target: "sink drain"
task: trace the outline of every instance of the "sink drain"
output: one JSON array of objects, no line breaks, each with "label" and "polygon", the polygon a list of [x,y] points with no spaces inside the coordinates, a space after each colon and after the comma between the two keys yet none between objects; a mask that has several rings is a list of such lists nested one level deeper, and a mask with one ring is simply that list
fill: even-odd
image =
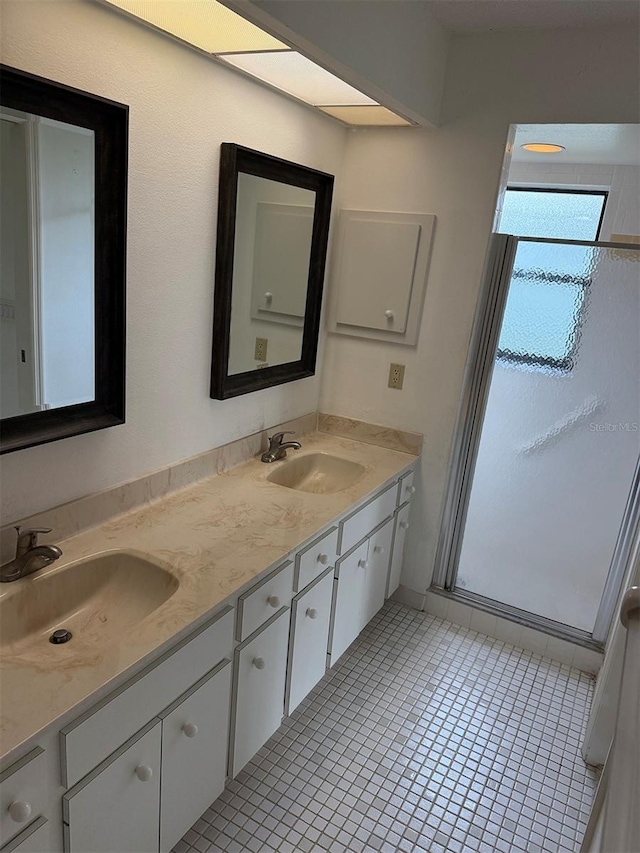
[{"label": "sink drain", "polygon": [[72,639],[72,632],[66,629],[56,629],[49,638],[49,642],[53,644],[63,644],[67,642]]}]

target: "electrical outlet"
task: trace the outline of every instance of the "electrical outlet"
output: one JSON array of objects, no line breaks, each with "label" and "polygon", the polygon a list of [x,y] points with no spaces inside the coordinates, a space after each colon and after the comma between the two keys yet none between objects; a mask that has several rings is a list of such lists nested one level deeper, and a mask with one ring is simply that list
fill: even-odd
[{"label": "electrical outlet", "polygon": [[405,371],[405,365],[399,364],[391,363],[390,368],[388,382],[388,387],[397,390],[402,390],[403,386]]},{"label": "electrical outlet", "polygon": [[267,358],[267,353],[268,339],[264,338],[257,337],[255,341],[255,348],[254,357],[256,361],[266,362]]}]

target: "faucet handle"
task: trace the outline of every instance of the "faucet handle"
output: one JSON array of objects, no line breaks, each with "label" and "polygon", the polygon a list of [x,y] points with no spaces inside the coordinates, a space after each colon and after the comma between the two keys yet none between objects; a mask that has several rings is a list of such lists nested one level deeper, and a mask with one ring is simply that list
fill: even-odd
[{"label": "faucet handle", "polygon": [[276,433],[269,438],[270,445],[272,446],[276,445],[280,445],[284,436],[289,435],[293,435],[297,433],[293,429],[288,431],[284,431]]},{"label": "faucet handle", "polygon": [[18,554],[23,554],[28,550],[37,546],[38,542],[38,536],[41,534],[47,534],[52,532],[52,528],[29,528],[21,531],[21,525],[14,525],[17,533],[17,548]]}]

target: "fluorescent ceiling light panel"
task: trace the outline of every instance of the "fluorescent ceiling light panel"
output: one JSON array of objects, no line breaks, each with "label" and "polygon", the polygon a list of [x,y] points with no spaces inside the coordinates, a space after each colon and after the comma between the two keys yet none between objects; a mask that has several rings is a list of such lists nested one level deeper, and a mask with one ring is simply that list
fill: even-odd
[{"label": "fluorescent ceiling light panel", "polygon": [[329,115],[342,121],[351,126],[412,126],[411,122],[394,113],[385,107],[377,105],[369,105],[367,106],[320,106],[319,109]]},{"label": "fluorescent ceiling light panel", "polygon": [[288,94],[314,106],[325,105],[375,105],[376,102],[295,51],[274,53],[249,53],[218,57],[233,66]]},{"label": "fluorescent ceiling light panel", "polygon": [[214,0],[103,0],[107,3],[211,54],[255,51],[290,51],[289,47],[227,8]]}]

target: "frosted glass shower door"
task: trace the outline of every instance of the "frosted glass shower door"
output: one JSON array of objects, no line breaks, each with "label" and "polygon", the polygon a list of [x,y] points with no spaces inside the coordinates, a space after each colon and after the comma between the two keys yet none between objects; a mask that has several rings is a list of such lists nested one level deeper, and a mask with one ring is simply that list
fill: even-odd
[{"label": "frosted glass shower door", "polygon": [[493,370],[472,482],[457,571],[456,587],[591,633],[603,593],[640,448],[640,251],[592,244],[521,240],[518,244]]}]

